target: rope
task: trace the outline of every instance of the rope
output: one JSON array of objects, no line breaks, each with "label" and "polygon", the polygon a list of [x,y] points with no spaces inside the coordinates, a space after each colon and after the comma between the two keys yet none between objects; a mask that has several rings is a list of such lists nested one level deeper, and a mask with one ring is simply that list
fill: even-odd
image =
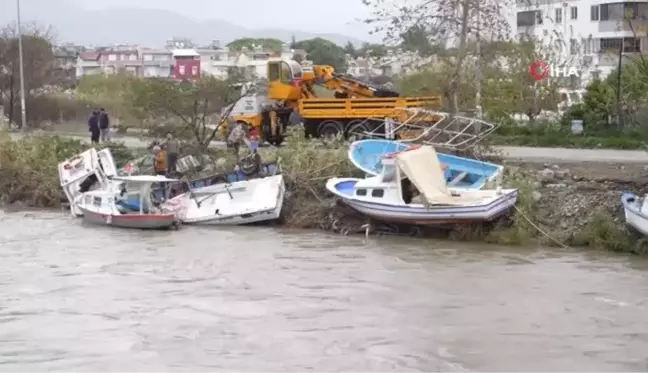
[{"label": "rope", "polygon": [[555,237],[546,232],[542,229],[536,224],[523,212],[515,205],[514,204],[514,208],[518,214],[522,217],[534,228],[540,233],[561,247],[567,249],[571,249],[571,247],[555,238]]}]

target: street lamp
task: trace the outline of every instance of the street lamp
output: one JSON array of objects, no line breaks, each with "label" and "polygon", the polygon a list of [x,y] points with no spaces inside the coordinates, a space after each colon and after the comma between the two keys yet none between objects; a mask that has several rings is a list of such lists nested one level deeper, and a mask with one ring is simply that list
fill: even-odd
[{"label": "street lamp", "polygon": [[27,128],[26,112],[25,95],[24,70],[23,56],[23,52],[22,33],[21,27],[20,4],[20,0],[16,0],[17,18],[18,45],[19,49],[19,63],[20,85],[21,111],[22,131],[25,132]]}]

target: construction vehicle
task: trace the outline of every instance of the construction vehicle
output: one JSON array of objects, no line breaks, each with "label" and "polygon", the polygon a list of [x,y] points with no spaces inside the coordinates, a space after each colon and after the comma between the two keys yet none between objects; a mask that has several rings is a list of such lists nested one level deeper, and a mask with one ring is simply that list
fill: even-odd
[{"label": "construction vehicle", "polygon": [[[438,108],[441,104],[440,96],[418,97],[400,97],[398,92],[378,88],[341,74],[337,74],[331,66],[323,65],[303,65],[291,60],[268,61],[267,103],[263,105],[245,105],[249,110],[232,110],[230,117],[236,122],[250,126],[261,127],[261,133],[264,139],[275,146],[281,144],[286,127],[292,124],[303,123],[307,137],[322,138],[326,139],[362,137],[365,133],[375,133],[383,123],[385,118],[392,118],[397,122],[405,122],[408,108]],[[325,88],[333,97],[321,97],[316,92],[316,86]],[[434,116],[425,119],[434,122]],[[241,100],[253,102],[248,97]]]}]

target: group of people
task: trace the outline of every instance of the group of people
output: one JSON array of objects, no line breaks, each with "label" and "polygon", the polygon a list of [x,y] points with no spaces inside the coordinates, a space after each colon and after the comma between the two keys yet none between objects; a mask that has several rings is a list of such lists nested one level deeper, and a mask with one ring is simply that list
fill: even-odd
[{"label": "group of people", "polygon": [[89,117],[88,122],[89,131],[91,135],[91,144],[99,143],[99,141],[106,142],[110,141],[110,122],[108,114],[103,107],[100,109],[94,109]]}]

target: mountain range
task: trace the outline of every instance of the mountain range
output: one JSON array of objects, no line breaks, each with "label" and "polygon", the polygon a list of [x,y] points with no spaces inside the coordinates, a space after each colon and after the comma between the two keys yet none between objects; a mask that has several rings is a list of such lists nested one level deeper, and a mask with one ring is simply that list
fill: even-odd
[{"label": "mountain range", "polygon": [[[223,20],[215,19],[199,21],[175,12],[161,9],[123,8],[118,7],[99,10],[87,10],[74,5],[74,1],[66,0],[34,1],[22,1],[21,12],[23,23],[34,21],[41,25],[52,26],[56,35],[56,41],[60,43],[68,42],[86,45],[101,45],[118,43],[135,44],[161,48],[167,40],[173,37],[187,37],[200,44],[205,44],[218,39],[222,45],[241,37],[258,37],[275,38],[289,42],[293,36],[298,40],[320,37],[330,40],[340,45],[350,42],[357,45],[361,44],[363,40],[335,33],[320,34],[280,28],[252,29]],[[6,24],[15,21],[15,13],[2,11],[0,15],[0,23]],[[15,9],[12,0],[0,0],[0,9]]]}]

